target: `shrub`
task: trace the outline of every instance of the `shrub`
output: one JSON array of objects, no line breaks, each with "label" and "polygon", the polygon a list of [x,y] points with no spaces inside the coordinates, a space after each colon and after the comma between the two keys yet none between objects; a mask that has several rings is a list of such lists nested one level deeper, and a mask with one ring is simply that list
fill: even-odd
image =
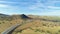
[{"label": "shrub", "polygon": [[36,29],[35,32],[40,32],[40,30],[38,29]]},{"label": "shrub", "polygon": [[58,31],[59,33],[60,31],[60,30]]},{"label": "shrub", "polygon": [[50,33],[50,31],[47,31],[47,33]]},{"label": "shrub", "polygon": [[43,26],[46,26],[46,24],[43,24]]},{"label": "shrub", "polygon": [[12,24],[11,22],[10,24]]},{"label": "shrub", "polygon": [[1,22],[4,23],[6,22]]},{"label": "shrub", "polygon": [[43,32],[44,32],[44,30],[40,30]]},{"label": "shrub", "polygon": [[29,28],[32,30],[33,30],[31,27]]},{"label": "shrub", "polygon": [[1,23],[0,22],[0,24],[1,24]]},{"label": "shrub", "polygon": [[59,33],[54,33],[57,34]]}]

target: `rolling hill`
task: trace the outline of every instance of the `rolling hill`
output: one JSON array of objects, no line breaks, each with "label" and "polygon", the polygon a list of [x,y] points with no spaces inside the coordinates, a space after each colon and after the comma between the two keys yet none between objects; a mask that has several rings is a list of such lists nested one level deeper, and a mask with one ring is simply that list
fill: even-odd
[{"label": "rolling hill", "polygon": [[13,25],[18,23],[21,24],[22,24],[22,25],[18,27],[18,28],[14,30],[12,34],[60,34],[60,17],[54,16],[41,16],[29,15],[22,14],[20,15],[10,15],[0,14],[0,34],[2,32]]}]

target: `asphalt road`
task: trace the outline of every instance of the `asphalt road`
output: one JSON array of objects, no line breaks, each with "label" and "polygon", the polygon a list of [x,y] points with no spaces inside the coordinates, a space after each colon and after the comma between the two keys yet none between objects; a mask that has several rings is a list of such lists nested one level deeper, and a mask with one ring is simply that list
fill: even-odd
[{"label": "asphalt road", "polygon": [[12,31],[19,26],[20,26],[20,24],[16,24],[12,26],[7,29],[0,34],[11,34],[11,30]]}]

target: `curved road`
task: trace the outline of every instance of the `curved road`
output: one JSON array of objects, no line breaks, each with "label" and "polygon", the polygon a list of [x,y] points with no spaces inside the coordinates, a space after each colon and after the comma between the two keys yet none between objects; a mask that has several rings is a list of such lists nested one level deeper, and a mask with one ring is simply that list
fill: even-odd
[{"label": "curved road", "polygon": [[[22,22],[20,25],[19,23],[12,26],[7,29],[0,34],[12,34],[12,33],[15,29],[23,24],[27,24],[25,22]],[[30,19],[29,21],[31,21]],[[29,25],[27,25],[27,26],[28,26]]]},{"label": "curved road", "polygon": [[14,31],[13,30],[17,28],[17,27],[21,25],[22,24],[16,24],[12,26],[7,29],[0,34],[12,34],[10,33]]}]

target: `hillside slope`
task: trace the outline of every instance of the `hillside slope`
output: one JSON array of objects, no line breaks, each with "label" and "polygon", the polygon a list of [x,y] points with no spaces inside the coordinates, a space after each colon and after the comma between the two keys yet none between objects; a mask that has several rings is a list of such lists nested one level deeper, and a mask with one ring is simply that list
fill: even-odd
[{"label": "hillside slope", "polygon": [[[12,34],[60,34],[60,17],[54,16],[40,16],[28,15],[23,15],[25,14],[19,15],[10,15],[0,14],[0,18],[1,16],[0,21],[0,34],[2,32],[13,25],[18,23],[23,25],[19,26],[17,29],[16,28]],[[3,16],[3,17],[2,18],[2,16]]]}]

